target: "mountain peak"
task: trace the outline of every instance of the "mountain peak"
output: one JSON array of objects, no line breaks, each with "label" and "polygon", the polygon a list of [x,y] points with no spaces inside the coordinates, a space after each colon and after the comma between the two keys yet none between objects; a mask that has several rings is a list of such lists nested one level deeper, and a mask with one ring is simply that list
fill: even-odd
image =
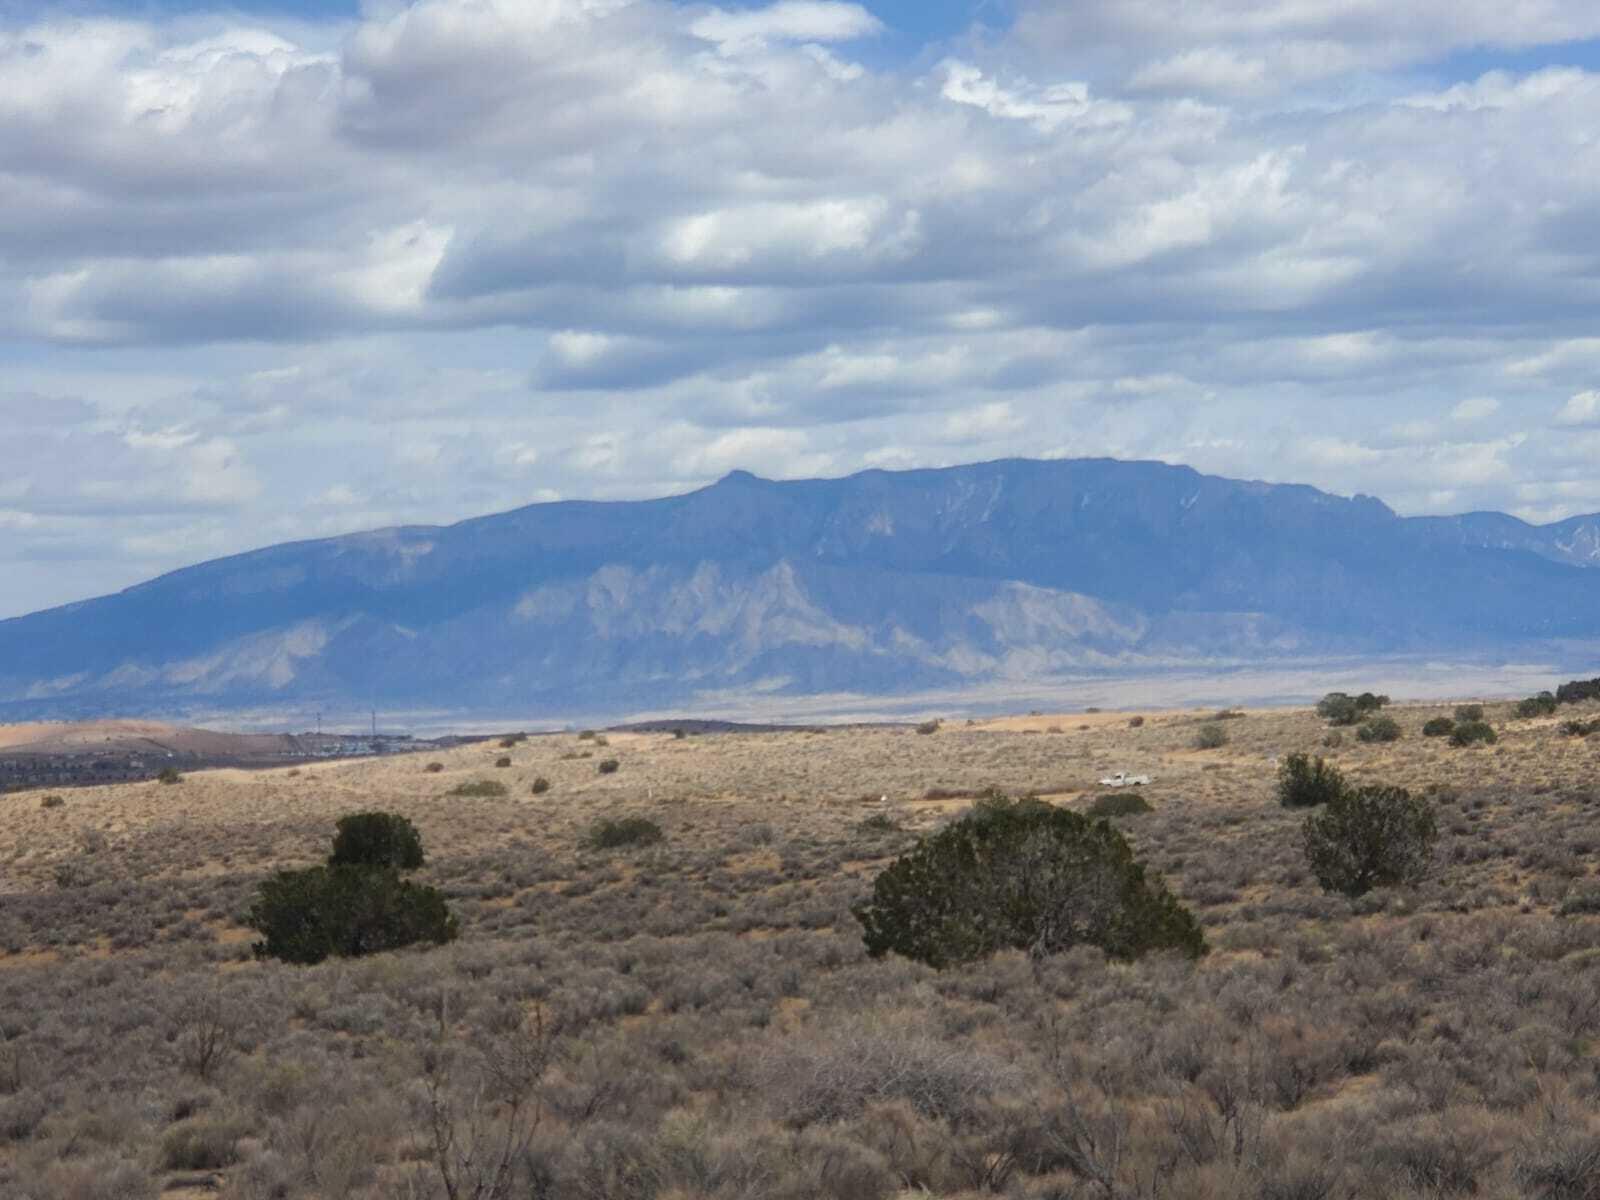
[{"label": "mountain peak", "polygon": [[184,569],[116,595],[0,623],[0,712],[16,718],[370,705],[507,714],[637,709],[747,691],[886,695],[911,689],[1017,685],[1087,670],[1124,672],[1320,656],[1492,648],[1510,653],[1553,638],[1600,640],[1600,534],[1589,523],[1538,529],[1507,520],[1401,518],[1370,497],[1339,498],[1310,487],[1233,481],[1171,464],[1101,460],[1002,461],[908,471],[875,470],[829,480],[771,480],[737,469],[696,493],[660,501],[538,504],[441,528],[419,527],[273,547]]}]

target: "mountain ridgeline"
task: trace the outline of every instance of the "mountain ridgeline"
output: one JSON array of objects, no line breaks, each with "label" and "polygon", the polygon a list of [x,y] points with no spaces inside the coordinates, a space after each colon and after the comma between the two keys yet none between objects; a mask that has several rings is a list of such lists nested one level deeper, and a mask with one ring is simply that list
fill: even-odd
[{"label": "mountain ridgeline", "polygon": [[1076,674],[1414,652],[1492,653],[1559,641],[1600,639],[1600,516],[1535,527],[1501,514],[1403,519],[1372,497],[1341,498],[1307,487],[1235,481],[1150,462],[1009,460],[947,469],[862,473],[844,479],[770,482],[740,471],[691,494],[643,502],[550,502],[444,527],[406,527],[278,546],[186,568],[118,594],[0,622],[0,714],[19,717],[370,704],[468,712],[625,711],[751,691],[779,695],[846,691],[872,695]]}]

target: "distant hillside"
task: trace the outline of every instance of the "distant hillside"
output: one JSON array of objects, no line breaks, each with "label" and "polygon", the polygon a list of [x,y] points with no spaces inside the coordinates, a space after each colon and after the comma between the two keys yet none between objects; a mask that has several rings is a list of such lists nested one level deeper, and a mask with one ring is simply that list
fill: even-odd
[{"label": "distant hillside", "polygon": [[839,690],[875,695],[1097,671],[1407,652],[1504,652],[1552,640],[1600,637],[1600,516],[1537,527],[1497,514],[1404,520],[1376,499],[1204,476],[1188,468],[1147,462],[1010,460],[938,470],[862,473],[844,479],[770,482],[739,471],[698,492],[646,502],[541,504],[444,527],[407,527],[276,547],[190,567],[112,595],[0,623],[0,707],[9,717],[369,704],[492,712],[627,711],[737,690],[794,695]]}]

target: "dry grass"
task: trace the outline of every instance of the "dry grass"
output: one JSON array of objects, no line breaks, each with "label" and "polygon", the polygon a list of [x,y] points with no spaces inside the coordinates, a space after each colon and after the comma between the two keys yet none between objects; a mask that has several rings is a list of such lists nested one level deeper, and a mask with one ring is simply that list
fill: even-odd
[{"label": "dry grass", "polygon": [[[1559,718],[1519,721],[1491,705],[1499,745],[1462,751],[1418,732],[1443,706],[1397,710],[1403,741],[1322,751],[1323,726],[1307,711],[1254,711],[1228,722],[1225,748],[1194,751],[1195,731],[1216,713],[1054,714],[939,727],[695,736],[607,734],[619,772],[602,776],[573,735],[288,771],[191,773],[180,788],[150,783],[74,791],[62,807],[41,808],[42,792],[0,796],[0,1195],[36,1200],[212,1193],[245,1200],[444,1195],[430,1131],[442,1126],[515,1147],[506,1195],[564,1197],[889,1197],[900,1193],[1045,1197],[1577,1196],[1600,1150],[1594,1046],[1600,1018],[1600,740],[1564,737]],[[1197,966],[1159,960],[1119,966],[1083,949],[1034,968],[1012,955],[946,974],[864,956],[849,908],[892,856],[993,786],[1087,806],[1102,774],[1151,772],[1150,812],[1121,825],[1202,918],[1215,951]],[[324,857],[337,816],[378,806],[412,818],[430,855],[418,877],[445,889],[464,926],[450,948],[305,968],[253,962],[240,917],[263,874]],[[1353,782],[1396,782],[1436,797],[1442,839],[1433,876],[1421,888],[1346,901],[1317,892],[1298,854],[1299,816],[1273,804],[1273,758],[1295,751],[1329,754]],[[666,833],[652,846],[588,849],[585,837],[597,821],[646,816]],[[491,777],[509,787],[505,797],[451,797],[460,784]],[[536,1056],[520,1040],[535,1014],[542,1023]]]}]

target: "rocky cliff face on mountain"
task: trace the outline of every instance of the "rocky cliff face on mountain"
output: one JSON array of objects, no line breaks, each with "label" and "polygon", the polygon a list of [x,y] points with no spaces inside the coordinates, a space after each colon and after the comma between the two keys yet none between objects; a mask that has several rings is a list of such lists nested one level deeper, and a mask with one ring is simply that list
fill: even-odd
[{"label": "rocky cliff face on mountain", "polygon": [[445,527],[409,527],[274,547],[185,569],[116,594],[0,623],[0,711],[9,717],[340,705],[538,713],[600,708],[618,712],[730,693],[897,692],[1104,671],[1417,652],[1487,652],[1600,634],[1600,517],[1537,527],[1497,514],[1406,520],[1372,498],[1343,499],[1306,487],[1231,481],[1160,463],[1012,460],[938,470],[863,473],[843,479],[769,482],[739,471],[696,493],[643,502],[542,504]]},{"label": "rocky cliff face on mountain", "polygon": [[1453,541],[1458,545],[1482,548],[1530,551],[1552,561],[1587,567],[1600,567],[1600,515],[1579,516],[1544,526],[1535,526],[1508,515],[1496,513],[1474,513],[1456,517],[1416,518],[1414,524],[1429,536]]}]

